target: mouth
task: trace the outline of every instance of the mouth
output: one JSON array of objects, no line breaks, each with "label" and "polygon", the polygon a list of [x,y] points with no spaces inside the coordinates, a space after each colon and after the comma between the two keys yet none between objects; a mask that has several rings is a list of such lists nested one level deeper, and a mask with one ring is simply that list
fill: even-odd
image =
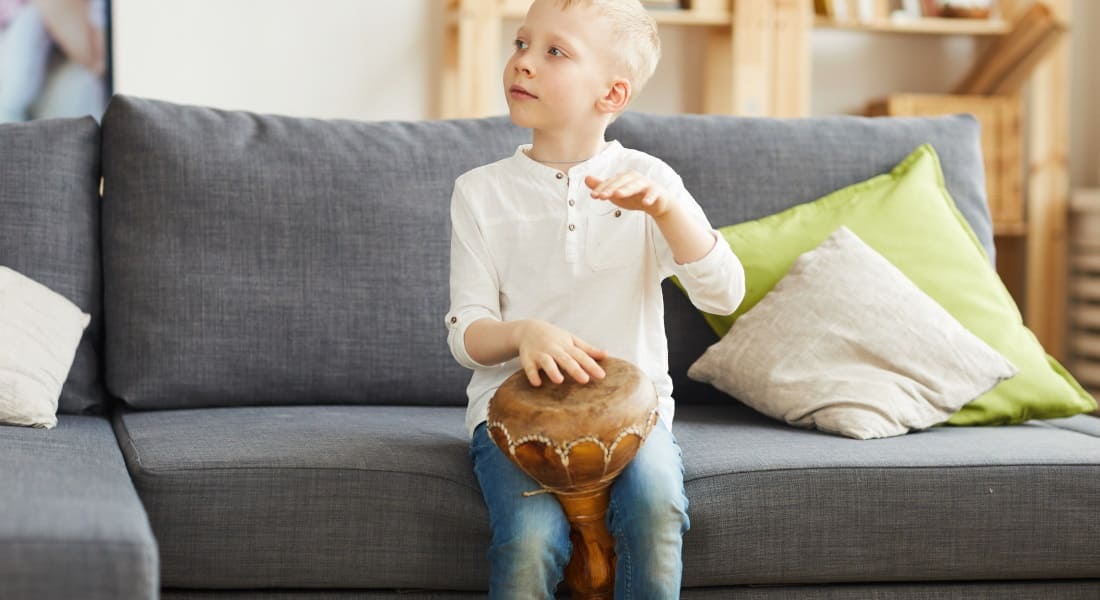
[{"label": "mouth", "polygon": [[517,99],[537,99],[537,97],[526,90],[522,87],[518,85],[514,85],[510,87],[509,92],[510,97]]}]

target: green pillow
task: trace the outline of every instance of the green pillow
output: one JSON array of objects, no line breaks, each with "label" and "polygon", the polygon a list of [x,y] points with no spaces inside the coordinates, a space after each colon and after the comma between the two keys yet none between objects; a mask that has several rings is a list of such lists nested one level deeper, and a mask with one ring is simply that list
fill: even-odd
[{"label": "green pillow", "polygon": [[833,192],[819,199],[761,219],[719,229],[745,267],[747,292],[741,305],[731,316],[703,315],[720,338],[725,335],[738,317],[754,307],[785,275],[799,255],[817,247],[842,225],[850,229],[899,269],[974,334],[1002,354],[1020,370],[1018,375],[1001,383],[960,409],[946,423],[953,425],[987,425],[1017,423],[1032,419],[1058,418],[1097,409],[1096,402],[1055,359],[1047,355],[1030,330],[1025,327],[1016,304],[991,265],[987,254],[948,194],[937,155],[928,143],[917,148],[890,172]]}]

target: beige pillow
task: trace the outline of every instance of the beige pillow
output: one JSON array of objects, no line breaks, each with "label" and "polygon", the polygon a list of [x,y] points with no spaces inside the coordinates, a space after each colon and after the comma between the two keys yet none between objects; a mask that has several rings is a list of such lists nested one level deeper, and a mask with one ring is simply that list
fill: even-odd
[{"label": "beige pillow", "polygon": [[7,267],[0,266],[0,423],[46,428],[56,426],[58,399],[75,357],[76,349],[91,318],[65,297]]},{"label": "beige pillow", "polygon": [[800,427],[813,428],[858,439],[886,437],[926,428],[947,420],[956,410],[1017,373],[1015,366],[964,327],[901,272],[848,229],[843,226],[817,248],[801,255],[783,279],[754,307],[735,322],[728,334],[710,348],[688,369],[689,377],[715,386],[762,413]]}]

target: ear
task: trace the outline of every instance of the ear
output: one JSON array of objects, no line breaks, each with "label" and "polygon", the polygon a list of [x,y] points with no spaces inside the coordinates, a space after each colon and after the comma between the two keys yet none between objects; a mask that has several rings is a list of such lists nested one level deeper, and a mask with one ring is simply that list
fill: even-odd
[{"label": "ear", "polygon": [[618,113],[625,109],[631,99],[632,91],[630,81],[620,78],[614,80],[605,95],[597,100],[597,107],[600,111],[613,114]]}]

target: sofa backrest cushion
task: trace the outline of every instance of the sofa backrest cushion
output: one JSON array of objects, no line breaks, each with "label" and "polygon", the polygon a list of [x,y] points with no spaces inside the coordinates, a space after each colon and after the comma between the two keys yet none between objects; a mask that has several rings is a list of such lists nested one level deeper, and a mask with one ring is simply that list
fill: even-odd
[{"label": "sofa backrest cushion", "polygon": [[640,149],[659,157],[673,167],[716,227],[757,219],[818,198],[843,187],[888,172],[922,143],[931,143],[941,161],[948,190],[992,260],[994,253],[992,227],[985,191],[985,180],[977,118],[967,114],[933,117],[875,117],[835,116],[798,119],[742,118],[708,115],[643,115],[626,113],[612,125],[606,137],[619,140],[624,146]]},{"label": "sofa backrest cushion", "polygon": [[[469,169],[510,155],[531,136],[502,117],[474,120],[403,122],[363,122],[294,118],[187,106],[116,95],[103,118],[105,194],[103,218],[107,383],[111,392],[137,408],[320,403],[463,405],[470,374],[449,355],[443,318],[448,308],[449,203],[455,177]],[[664,116],[625,113],[606,136],[657,156],[677,169],[716,227],[766,215],[887,170],[919,144],[930,141],[941,155],[951,191],[962,190],[960,206],[984,240],[989,237],[976,123],[971,117],[862,119],[838,117],[784,121],[730,117]],[[688,380],[685,370],[715,338],[698,313],[668,281],[664,284],[672,372],[679,401],[690,402],[717,398],[712,388]]]},{"label": "sofa backrest cushion", "polygon": [[92,317],[81,339],[59,399],[58,412],[70,414],[96,414],[105,412],[106,397],[102,381],[101,357],[103,326],[99,229],[100,225],[100,200],[98,194],[100,163],[100,127],[92,117],[74,119],[52,119],[0,125],[0,265],[6,266],[62,295]]},{"label": "sofa backrest cushion", "polygon": [[363,122],[293,118],[186,106],[116,95],[104,115],[104,247],[107,382],[111,392],[137,408],[275,404],[463,404],[470,373],[450,356],[443,317],[448,309],[449,205],[454,179],[463,172],[511,153],[527,136],[505,119],[444,122]]},{"label": "sofa backrest cushion", "polygon": [[[984,247],[992,264],[994,257],[992,227],[986,200],[978,121],[969,113],[938,117],[901,117],[879,118],[836,116],[794,119],[747,118],[707,115],[643,115],[627,113],[614,122],[605,137],[660,157],[676,170],[715,228],[757,219],[819,198],[835,190],[887,172],[922,143],[931,143],[940,158],[947,187],[958,207]],[[686,376],[687,370],[718,339],[680,290],[668,280],[663,283],[670,372],[674,382],[674,395],[678,403],[728,402],[728,396]]]}]

